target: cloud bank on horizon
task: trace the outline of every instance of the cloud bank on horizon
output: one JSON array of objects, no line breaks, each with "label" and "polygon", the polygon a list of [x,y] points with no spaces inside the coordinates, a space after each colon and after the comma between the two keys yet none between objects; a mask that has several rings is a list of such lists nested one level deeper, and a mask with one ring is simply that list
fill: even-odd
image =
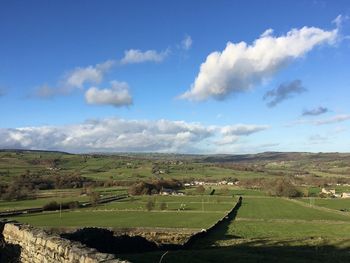
[{"label": "cloud bank on horizon", "polygon": [[210,53],[207,57],[204,63],[201,64],[199,72],[195,80],[190,89],[181,95],[180,98],[198,101],[202,101],[211,98],[218,100],[223,100],[233,94],[247,91],[260,84],[265,80],[270,78],[294,60],[303,56],[317,46],[324,44],[329,45],[335,45],[338,35],[338,27],[329,31],[314,27],[305,27],[299,29],[292,29],[284,35],[275,37],[272,29],[266,30],[263,34],[250,45],[245,42],[234,43],[228,42],[224,50]]},{"label": "cloud bank on horizon", "polygon": [[190,123],[182,121],[159,120],[155,121],[145,120],[129,120],[114,118],[108,118],[106,119],[89,120],[80,124],[60,126],[50,126],[28,127],[6,129],[0,128],[0,148],[17,148],[51,150],[59,150],[75,152],[92,152],[96,151],[109,152],[150,152],[154,151],[159,152],[179,152],[183,153],[202,152],[215,148],[217,137],[228,145],[231,137],[236,139],[230,143],[236,142],[242,136],[248,136],[268,129],[269,125],[254,125],[240,124],[225,126],[206,126],[199,123]]}]

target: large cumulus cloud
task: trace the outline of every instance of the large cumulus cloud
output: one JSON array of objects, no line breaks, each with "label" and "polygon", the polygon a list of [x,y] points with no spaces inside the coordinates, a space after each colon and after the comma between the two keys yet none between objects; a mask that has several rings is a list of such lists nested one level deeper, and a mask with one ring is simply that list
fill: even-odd
[{"label": "large cumulus cloud", "polygon": [[210,98],[219,99],[225,99],[231,94],[247,91],[267,79],[271,77],[277,72],[288,65],[293,60],[301,57],[314,48],[322,44],[327,44],[331,45],[336,42],[338,35],[338,28],[329,31],[314,27],[302,27],[304,28],[290,30],[287,34],[279,36],[273,36],[273,29],[268,29],[257,39],[250,45],[245,42],[233,43],[229,41],[223,51],[215,51],[208,55],[205,62],[201,64],[199,72],[195,80],[190,89],[180,96],[182,99],[196,100],[200,101]]}]

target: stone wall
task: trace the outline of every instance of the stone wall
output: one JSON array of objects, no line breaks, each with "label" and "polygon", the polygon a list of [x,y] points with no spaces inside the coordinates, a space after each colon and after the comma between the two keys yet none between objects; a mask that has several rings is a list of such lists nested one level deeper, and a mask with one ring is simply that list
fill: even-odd
[{"label": "stone wall", "polygon": [[7,246],[16,246],[20,248],[19,259],[21,263],[55,263],[59,262],[70,263],[95,263],[99,262],[112,263],[128,262],[126,261],[121,261],[110,254],[100,253],[96,250],[85,246],[77,242],[73,242],[62,238],[56,235],[50,235],[44,231],[30,226],[16,223],[5,223],[3,228],[2,235],[3,240]]}]

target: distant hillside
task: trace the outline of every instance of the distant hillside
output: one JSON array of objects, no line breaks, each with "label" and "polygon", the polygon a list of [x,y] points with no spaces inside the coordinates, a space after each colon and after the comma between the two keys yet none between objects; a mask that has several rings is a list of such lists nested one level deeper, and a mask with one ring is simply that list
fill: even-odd
[{"label": "distant hillside", "polygon": [[254,154],[232,155],[215,155],[206,157],[202,160],[205,162],[243,162],[276,161],[296,161],[301,160],[306,161],[304,160],[313,161],[327,161],[342,160],[346,160],[350,161],[350,153],[318,153],[296,152],[265,152],[263,153]]},{"label": "distant hillside", "polygon": [[0,149],[0,152],[17,153],[27,153],[58,154],[84,156],[96,156],[115,157],[150,160],[186,160],[192,162],[224,163],[234,162],[239,163],[265,162],[288,161],[315,161],[319,162],[332,161],[350,161],[350,153],[320,153],[298,152],[266,152],[254,154],[224,154],[212,155],[190,154],[164,153],[135,153],[131,152],[99,153],[93,153],[75,154],[61,151],[47,150],[38,150],[16,149]]},{"label": "distant hillside", "polygon": [[61,151],[49,150],[37,150],[21,149],[0,149],[0,152],[6,152],[23,153],[47,153],[64,154],[73,154],[71,153]]}]

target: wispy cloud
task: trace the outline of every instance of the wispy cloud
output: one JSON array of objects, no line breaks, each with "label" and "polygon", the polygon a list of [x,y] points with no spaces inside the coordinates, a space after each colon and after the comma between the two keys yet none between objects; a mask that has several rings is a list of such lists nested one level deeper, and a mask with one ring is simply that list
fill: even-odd
[{"label": "wispy cloud", "polygon": [[111,81],[111,88],[100,89],[96,87],[92,87],[87,90],[85,94],[85,99],[88,104],[103,105],[111,105],[116,107],[127,106],[132,104],[132,98],[129,92],[129,85],[125,82]]},{"label": "wispy cloud", "polygon": [[58,95],[66,95],[67,93],[64,89],[51,87],[49,85],[45,84],[35,89],[34,93],[28,96],[29,97],[34,97],[44,99],[50,99]]},{"label": "wispy cloud", "polygon": [[237,124],[235,125],[225,126],[221,128],[221,133],[225,135],[245,136],[250,135],[254,133],[268,129],[270,127],[267,125],[253,125],[241,124]]},{"label": "wispy cloud", "polygon": [[335,24],[337,28],[342,28],[345,21],[349,20],[350,18],[350,17],[346,15],[346,16],[339,14],[341,15],[339,15],[331,22]]},{"label": "wispy cloud", "polygon": [[170,51],[169,49],[159,52],[155,50],[150,50],[142,51],[138,49],[129,49],[131,50],[126,50],[124,53],[124,57],[120,60],[121,64],[131,64],[149,62],[154,62],[158,63],[161,62],[169,55]]},{"label": "wispy cloud", "polygon": [[[129,120],[114,118],[91,120],[79,124],[60,126],[50,126],[28,127],[5,129],[0,129],[0,148],[19,148],[36,149],[59,150],[78,152],[100,151],[104,152],[125,151],[147,152],[151,151],[160,152],[200,152],[211,151],[217,147],[217,140],[226,141],[226,144],[232,144],[236,142],[240,136],[248,136],[267,128],[267,126],[251,125],[246,125],[242,124],[229,126],[208,126],[198,123],[194,123],[181,121],[159,120],[154,121],[148,120]],[[232,141],[234,135],[236,139]]]},{"label": "wispy cloud", "polygon": [[350,120],[350,115],[348,114],[338,114],[340,115],[336,115],[329,118],[315,120],[305,119],[299,119],[294,121],[290,123],[285,125],[285,127],[292,127],[298,125],[325,125],[338,123]]},{"label": "wispy cloud", "polygon": [[274,107],[278,104],[285,100],[289,99],[298,94],[300,94],[306,91],[306,89],[302,86],[302,82],[299,80],[294,80],[294,81],[287,83],[283,83],[281,84],[276,88],[265,93],[264,97],[262,98],[265,100],[270,100],[267,104],[268,107]]},{"label": "wispy cloud", "polygon": [[323,125],[337,123],[345,121],[350,120],[350,115],[348,114],[340,114],[327,119],[318,120],[314,122],[314,124],[319,125]]},{"label": "wispy cloud", "polygon": [[182,49],[187,50],[189,50],[191,47],[193,43],[193,41],[191,37],[191,36],[188,35],[182,40],[181,45]]},{"label": "wispy cloud", "polygon": [[7,91],[3,88],[0,87],[0,97],[2,97],[6,95]]},{"label": "wispy cloud", "polygon": [[325,136],[322,136],[318,134],[314,134],[316,135],[312,135],[308,137],[308,143],[311,144],[323,144],[327,142],[328,142],[329,138]]},{"label": "wispy cloud", "polygon": [[307,109],[302,112],[302,116],[316,116],[329,112],[329,109],[325,107],[321,106],[319,106],[319,107],[307,110]]},{"label": "wispy cloud", "polygon": [[180,96],[182,99],[196,100],[200,101],[212,98],[220,100],[226,98],[231,94],[247,91],[260,84],[265,80],[271,77],[294,60],[303,56],[317,46],[324,44],[333,45],[336,41],[338,37],[338,28],[329,31],[314,27],[304,27],[299,29],[293,29],[281,36],[273,36],[273,29],[268,29],[250,45],[244,42],[234,43],[228,42],[225,48],[222,52],[216,51],[208,55],[206,61],[200,66],[200,70],[194,82],[189,90]]}]

